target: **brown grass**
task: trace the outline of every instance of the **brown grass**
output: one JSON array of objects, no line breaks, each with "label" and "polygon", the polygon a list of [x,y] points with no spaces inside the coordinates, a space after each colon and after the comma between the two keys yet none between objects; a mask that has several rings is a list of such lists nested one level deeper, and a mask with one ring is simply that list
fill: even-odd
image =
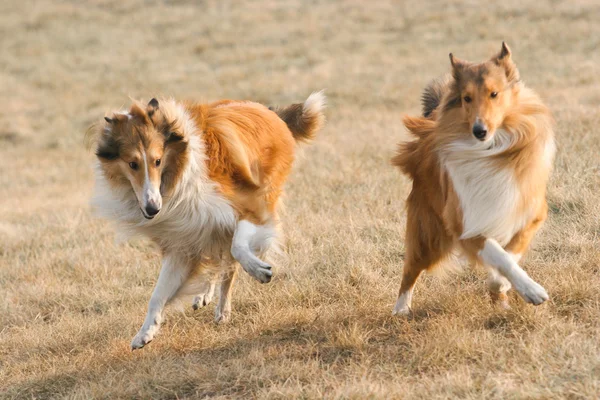
[{"label": "brown grass", "polygon": [[[369,398],[400,397],[447,398],[593,398],[600,395],[600,166],[600,51],[600,9],[596,1],[507,1],[494,3],[424,2],[402,5],[395,1],[299,2],[159,1],[37,2],[10,0],[0,4],[1,93],[0,102],[0,398],[152,397]],[[289,266],[277,269],[273,283],[260,286],[243,274],[234,296],[234,318],[228,326],[212,324],[212,306],[197,312],[171,310],[158,338],[144,350],[130,353],[129,342],[141,324],[159,266],[158,252],[145,241],[116,244],[111,226],[92,217],[88,204],[92,186],[91,156],[82,145],[83,131],[107,111],[128,103],[128,97],[164,95],[195,99],[244,98],[283,105],[304,99],[312,90],[327,88],[329,124],[297,163],[289,183],[285,218]],[[510,44],[525,82],[539,91],[556,115],[559,151],[549,191],[551,214],[523,265],[548,290],[552,300],[535,309],[512,295],[513,311],[500,312],[488,303],[482,271],[469,271],[444,278],[426,277],[416,289],[413,318],[391,318],[402,265],[404,216],[403,205],[410,183],[388,164],[397,141],[404,137],[401,114],[418,112],[420,90],[432,78],[449,70],[448,53],[478,61],[496,52],[502,39]]]}]

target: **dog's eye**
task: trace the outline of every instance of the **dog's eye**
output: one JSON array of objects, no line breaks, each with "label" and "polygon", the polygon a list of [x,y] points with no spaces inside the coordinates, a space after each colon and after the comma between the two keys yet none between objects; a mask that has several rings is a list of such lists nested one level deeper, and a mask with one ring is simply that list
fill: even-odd
[{"label": "dog's eye", "polygon": [[160,166],[161,162],[161,159],[157,159],[155,162],[156,167]]},{"label": "dog's eye", "polygon": [[138,169],[138,164],[135,162],[130,162],[129,165],[131,169],[136,170]]},{"label": "dog's eye", "polygon": [[493,92],[490,94],[491,98],[496,98],[498,94],[498,92]]},{"label": "dog's eye", "polygon": [[470,96],[466,96],[465,95],[464,100],[466,103],[470,103],[472,99],[471,98]]}]

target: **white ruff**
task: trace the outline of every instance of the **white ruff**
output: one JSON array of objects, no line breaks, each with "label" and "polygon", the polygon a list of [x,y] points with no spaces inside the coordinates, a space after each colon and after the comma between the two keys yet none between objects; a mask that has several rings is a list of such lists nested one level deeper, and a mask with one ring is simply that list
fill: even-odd
[{"label": "white ruff", "polygon": [[109,185],[98,162],[96,166],[96,185],[92,204],[100,216],[115,221],[120,229],[123,238],[140,235],[151,238],[164,249],[185,256],[195,257],[199,255],[210,258],[215,258],[229,254],[232,236],[236,225],[237,215],[227,200],[218,193],[216,186],[208,177],[206,169],[204,145],[193,123],[182,106],[170,101],[161,105],[161,109],[170,116],[182,122],[184,134],[188,139],[188,163],[170,198],[163,198],[163,207],[154,219],[146,220],[143,216],[133,190],[129,187],[116,188]]},{"label": "white ruff", "polygon": [[519,212],[519,205],[521,198],[521,193],[512,169],[508,168],[504,169],[498,167],[490,158],[508,149],[512,144],[511,134],[502,130],[498,130],[491,141],[482,142],[475,139],[453,142],[441,151],[442,164],[446,168],[460,201],[463,214],[463,231],[459,239],[467,239],[481,235],[487,238],[493,238],[504,247],[510,241],[514,234],[523,228],[531,216],[529,212]]}]

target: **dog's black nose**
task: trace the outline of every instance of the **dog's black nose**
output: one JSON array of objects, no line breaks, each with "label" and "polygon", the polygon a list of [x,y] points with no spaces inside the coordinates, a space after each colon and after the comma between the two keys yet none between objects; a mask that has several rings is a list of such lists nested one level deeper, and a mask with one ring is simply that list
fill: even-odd
[{"label": "dog's black nose", "polygon": [[487,131],[486,126],[480,123],[476,123],[473,127],[472,131],[474,135],[477,139],[482,140],[486,137]]},{"label": "dog's black nose", "polygon": [[160,210],[160,209],[153,207],[155,206],[149,205],[147,206],[146,206],[145,210],[148,216],[155,216]]}]

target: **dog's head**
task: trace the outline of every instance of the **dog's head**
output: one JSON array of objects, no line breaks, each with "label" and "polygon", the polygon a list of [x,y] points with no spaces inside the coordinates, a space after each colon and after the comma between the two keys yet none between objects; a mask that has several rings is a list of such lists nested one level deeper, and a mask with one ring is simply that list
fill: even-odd
[{"label": "dog's head", "polygon": [[465,122],[469,128],[469,133],[482,142],[492,140],[497,129],[501,126],[507,111],[511,105],[519,89],[519,73],[511,57],[511,52],[508,46],[503,42],[500,52],[489,60],[478,64],[461,60],[455,57],[450,52],[450,59],[454,81],[451,87],[450,97],[447,106],[459,108]]},{"label": "dog's head", "polygon": [[125,186],[129,185],[135,194],[143,216],[147,219],[152,219],[159,213],[163,205],[163,197],[172,190],[174,183],[182,168],[182,158],[187,145],[187,141],[177,121],[171,120],[161,111],[158,100],[152,99],[145,108],[135,102],[127,113],[116,113],[106,118],[97,135],[95,153],[99,160],[105,178],[113,185]]}]

